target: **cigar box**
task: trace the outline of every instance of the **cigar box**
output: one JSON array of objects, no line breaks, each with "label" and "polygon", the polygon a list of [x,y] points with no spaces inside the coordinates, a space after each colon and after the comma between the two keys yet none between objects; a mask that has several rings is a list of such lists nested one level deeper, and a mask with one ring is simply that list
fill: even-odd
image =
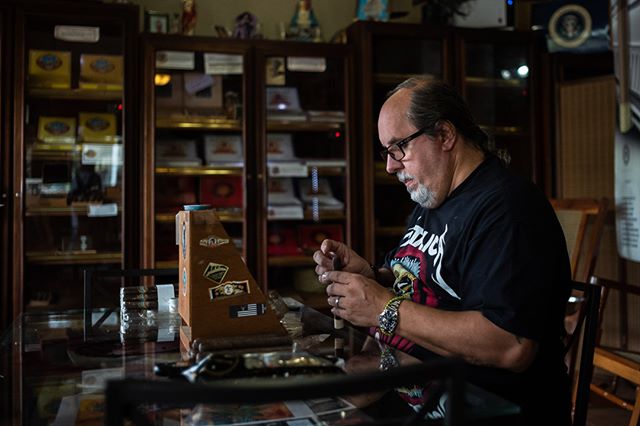
[{"label": "cigar box", "polygon": [[189,339],[263,334],[268,333],[287,334],[270,306],[263,292],[249,272],[239,253],[213,210],[186,210],[179,212],[176,218],[176,236],[178,244],[179,266],[179,313],[190,330]]},{"label": "cigar box", "polygon": [[107,113],[97,113],[79,112],[78,134],[80,141],[94,143],[115,143],[119,140],[116,134],[117,128],[117,123],[115,114]]},{"label": "cigar box", "polygon": [[67,89],[71,88],[71,53],[66,51],[59,51],[29,50],[28,85],[32,88]]},{"label": "cigar box", "polygon": [[76,119],[71,117],[54,117],[40,116],[38,120],[38,131],[37,136],[38,140],[48,143],[74,143],[76,139]]},{"label": "cigar box", "polygon": [[102,90],[123,90],[123,59],[122,55],[106,55],[82,54],[80,58],[80,75],[79,86],[81,89]]}]

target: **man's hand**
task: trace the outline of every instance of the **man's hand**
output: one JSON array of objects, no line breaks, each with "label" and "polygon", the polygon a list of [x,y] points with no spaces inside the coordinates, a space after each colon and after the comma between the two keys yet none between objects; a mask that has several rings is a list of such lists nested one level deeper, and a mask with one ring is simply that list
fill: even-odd
[{"label": "man's hand", "polygon": [[346,320],[355,325],[365,327],[378,326],[378,316],[392,296],[388,290],[372,279],[367,278],[360,274],[349,272],[328,271],[323,273],[325,281],[332,283],[327,286],[328,303],[332,306],[332,313]]},{"label": "man's hand", "polygon": [[326,239],[321,243],[321,248],[314,253],[313,258],[317,265],[315,269],[321,283],[326,284],[332,283],[327,278],[326,272],[333,271],[333,258],[337,256],[344,271],[362,275],[369,278],[374,278],[373,272],[368,262],[343,243],[328,239]]}]

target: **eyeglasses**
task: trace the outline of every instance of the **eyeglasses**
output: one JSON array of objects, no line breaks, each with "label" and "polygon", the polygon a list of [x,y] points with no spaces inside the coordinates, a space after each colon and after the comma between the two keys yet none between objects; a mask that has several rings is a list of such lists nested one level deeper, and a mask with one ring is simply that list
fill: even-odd
[{"label": "eyeglasses", "polygon": [[379,152],[382,158],[386,162],[389,155],[393,160],[399,161],[403,159],[406,154],[403,148],[410,142],[422,134],[426,129],[422,128],[417,131],[409,136],[399,141],[394,143],[383,149]]}]

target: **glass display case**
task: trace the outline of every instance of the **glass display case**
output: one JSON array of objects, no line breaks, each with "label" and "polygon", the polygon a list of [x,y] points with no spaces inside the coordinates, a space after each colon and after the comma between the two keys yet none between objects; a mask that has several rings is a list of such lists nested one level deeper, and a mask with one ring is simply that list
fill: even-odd
[{"label": "glass display case", "polygon": [[146,35],[143,41],[145,62],[144,75],[144,115],[145,119],[143,219],[143,264],[147,267],[178,267],[178,255],[175,236],[175,216],[185,205],[202,204],[210,205],[217,213],[236,247],[243,253],[246,247],[247,223],[245,219],[247,197],[245,193],[247,174],[246,164],[247,142],[251,129],[246,119],[245,99],[252,86],[247,79],[249,45],[236,40],[224,41],[213,39],[160,35]]},{"label": "glass display case", "polygon": [[325,238],[350,243],[352,203],[355,197],[351,195],[351,142],[349,80],[350,49],[346,46],[309,43],[274,43],[262,43],[256,49],[257,58],[256,65],[261,77],[259,88],[261,102],[257,111],[258,127],[261,131],[257,138],[259,188],[262,213],[257,231],[260,257],[259,272],[260,282],[283,295],[292,295],[306,304],[320,308],[327,308],[325,286],[318,283],[312,256]]},{"label": "glass display case", "polygon": [[362,143],[360,178],[362,190],[359,214],[363,219],[356,239],[361,245],[355,248],[369,261],[379,264],[389,250],[396,246],[405,231],[407,219],[416,204],[408,196],[404,187],[395,176],[386,173],[386,165],[378,153],[381,147],[377,129],[378,115],[389,91],[407,78],[426,75],[440,80],[451,81],[451,34],[446,28],[436,29],[421,25],[368,22],[356,22],[348,28],[349,42],[357,45],[359,77],[355,84],[358,90],[359,138]]},{"label": "glass display case", "polygon": [[534,181],[542,186],[542,129],[535,125],[537,118],[535,111],[536,92],[534,86],[539,68],[535,53],[537,38],[529,32],[491,30],[475,31],[458,31],[456,45],[461,63],[458,69],[458,85],[480,127],[492,137],[497,149],[506,152],[510,158],[509,168],[516,173]]},{"label": "glass display case", "polygon": [[535,88],[539,86],[535,76],[539,71],[535,53],[540,50],[540,37],[535,34],[507,30],[471,29],[405,24],[393,24],[369,22],[356,22],[347,29],[348,39],[356,47],[359,79],[355,82],[358,88],[359,136],[363,142],[363,158],[358,177],[365,191],[357,211],[363,225],[354,231],[355,241],[361,244],[359,251],[371,262],[381,263],[389,250],[396,246],[405,232],[407,218],[415,206],[395,176],[387,174],[384,163],[379,158],[380,143],[377,134],[377,116],[388,92],[405,79],[415,75],[424,75],[452,83],[467,100],[478,123],[494,140],[497,148],[506,150],[511,158],[510,168],[516,173],[528,177],[543,187],[541,127]]},{"label": "glass display case", "polygon": [[145,131],[143,216],[144,228],[143,266],[148,267],[176,267],[178,256],[175,240],[175,215],[186,204],[203,204],[212,206],[262,289],[276,289],[309,303],[309,297],[326,305],[323,288],[318,288],[311,255],[323,237],[349,241],[350,184],[348,120],[348,78],[350,51],[347,46],[294,42],[224,40],[213,38],[148,35],[143,40],[145,64]]},{"label": "glass display case", "polygon": [[25,310],[46,310],[82,307],[82,271],[86,268],[124,265],[125,203],[125,159],[134,160],[126,153],[133,128],[129,122],[132,112],[133,38],[137,32],[137,7],[129,5],[70,5],[64,8],[44,3],[33,2],[16,6],[14,128],[14,185],[15,189],[13,258],[14,268],[14,304]]}]

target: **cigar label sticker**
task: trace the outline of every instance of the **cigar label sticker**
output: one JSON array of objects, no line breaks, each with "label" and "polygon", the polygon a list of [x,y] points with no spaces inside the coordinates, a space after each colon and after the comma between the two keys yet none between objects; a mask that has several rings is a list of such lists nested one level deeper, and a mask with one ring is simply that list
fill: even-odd
[{"label": "cigar label sticker", "polygon": [[183,222],[182,225],[182,253],[183,259],[186,259],[186,249],[187,245],[186,240],[186,222]]},{"label": "cigar label sticker", "polygon": [[251,304],[237,305],[233,305],[229,306],[229,318],[238,318],[256,316],[263,315],[266,311],[266,305],[262,303],[258,304],[253,303]]},{"label": "cigar label sticker", "polygon": [[212,235],[200,240],[199,244],[202,246],[206,247],[213,248],[229,243],[229,239],[222,238],[218,237]]},{"label": "cigar label sticker", "polygon": [[210,262],[205,269],[202,275],[209,280],[214,282],[217,284],[221,284],[229,269],[229,267],[225,265],[216,263]]},{"label": "cigar label sticker", "polygon": [[183,268],[183,274],[182,279],[183,285],[182,287],[183,291],[183,295],[185,295],[186,297],[187,291],[187,275],[186,268]]},{"label": "cigar label sticker", "polygon": [[249,294],[249,284],[248,279],[244,281],[230,281],[222,283],[220,285],[210,288],[209,287],[209,292],[211,301],[219,300],[219,299],[241,295],[245,294]]}]

